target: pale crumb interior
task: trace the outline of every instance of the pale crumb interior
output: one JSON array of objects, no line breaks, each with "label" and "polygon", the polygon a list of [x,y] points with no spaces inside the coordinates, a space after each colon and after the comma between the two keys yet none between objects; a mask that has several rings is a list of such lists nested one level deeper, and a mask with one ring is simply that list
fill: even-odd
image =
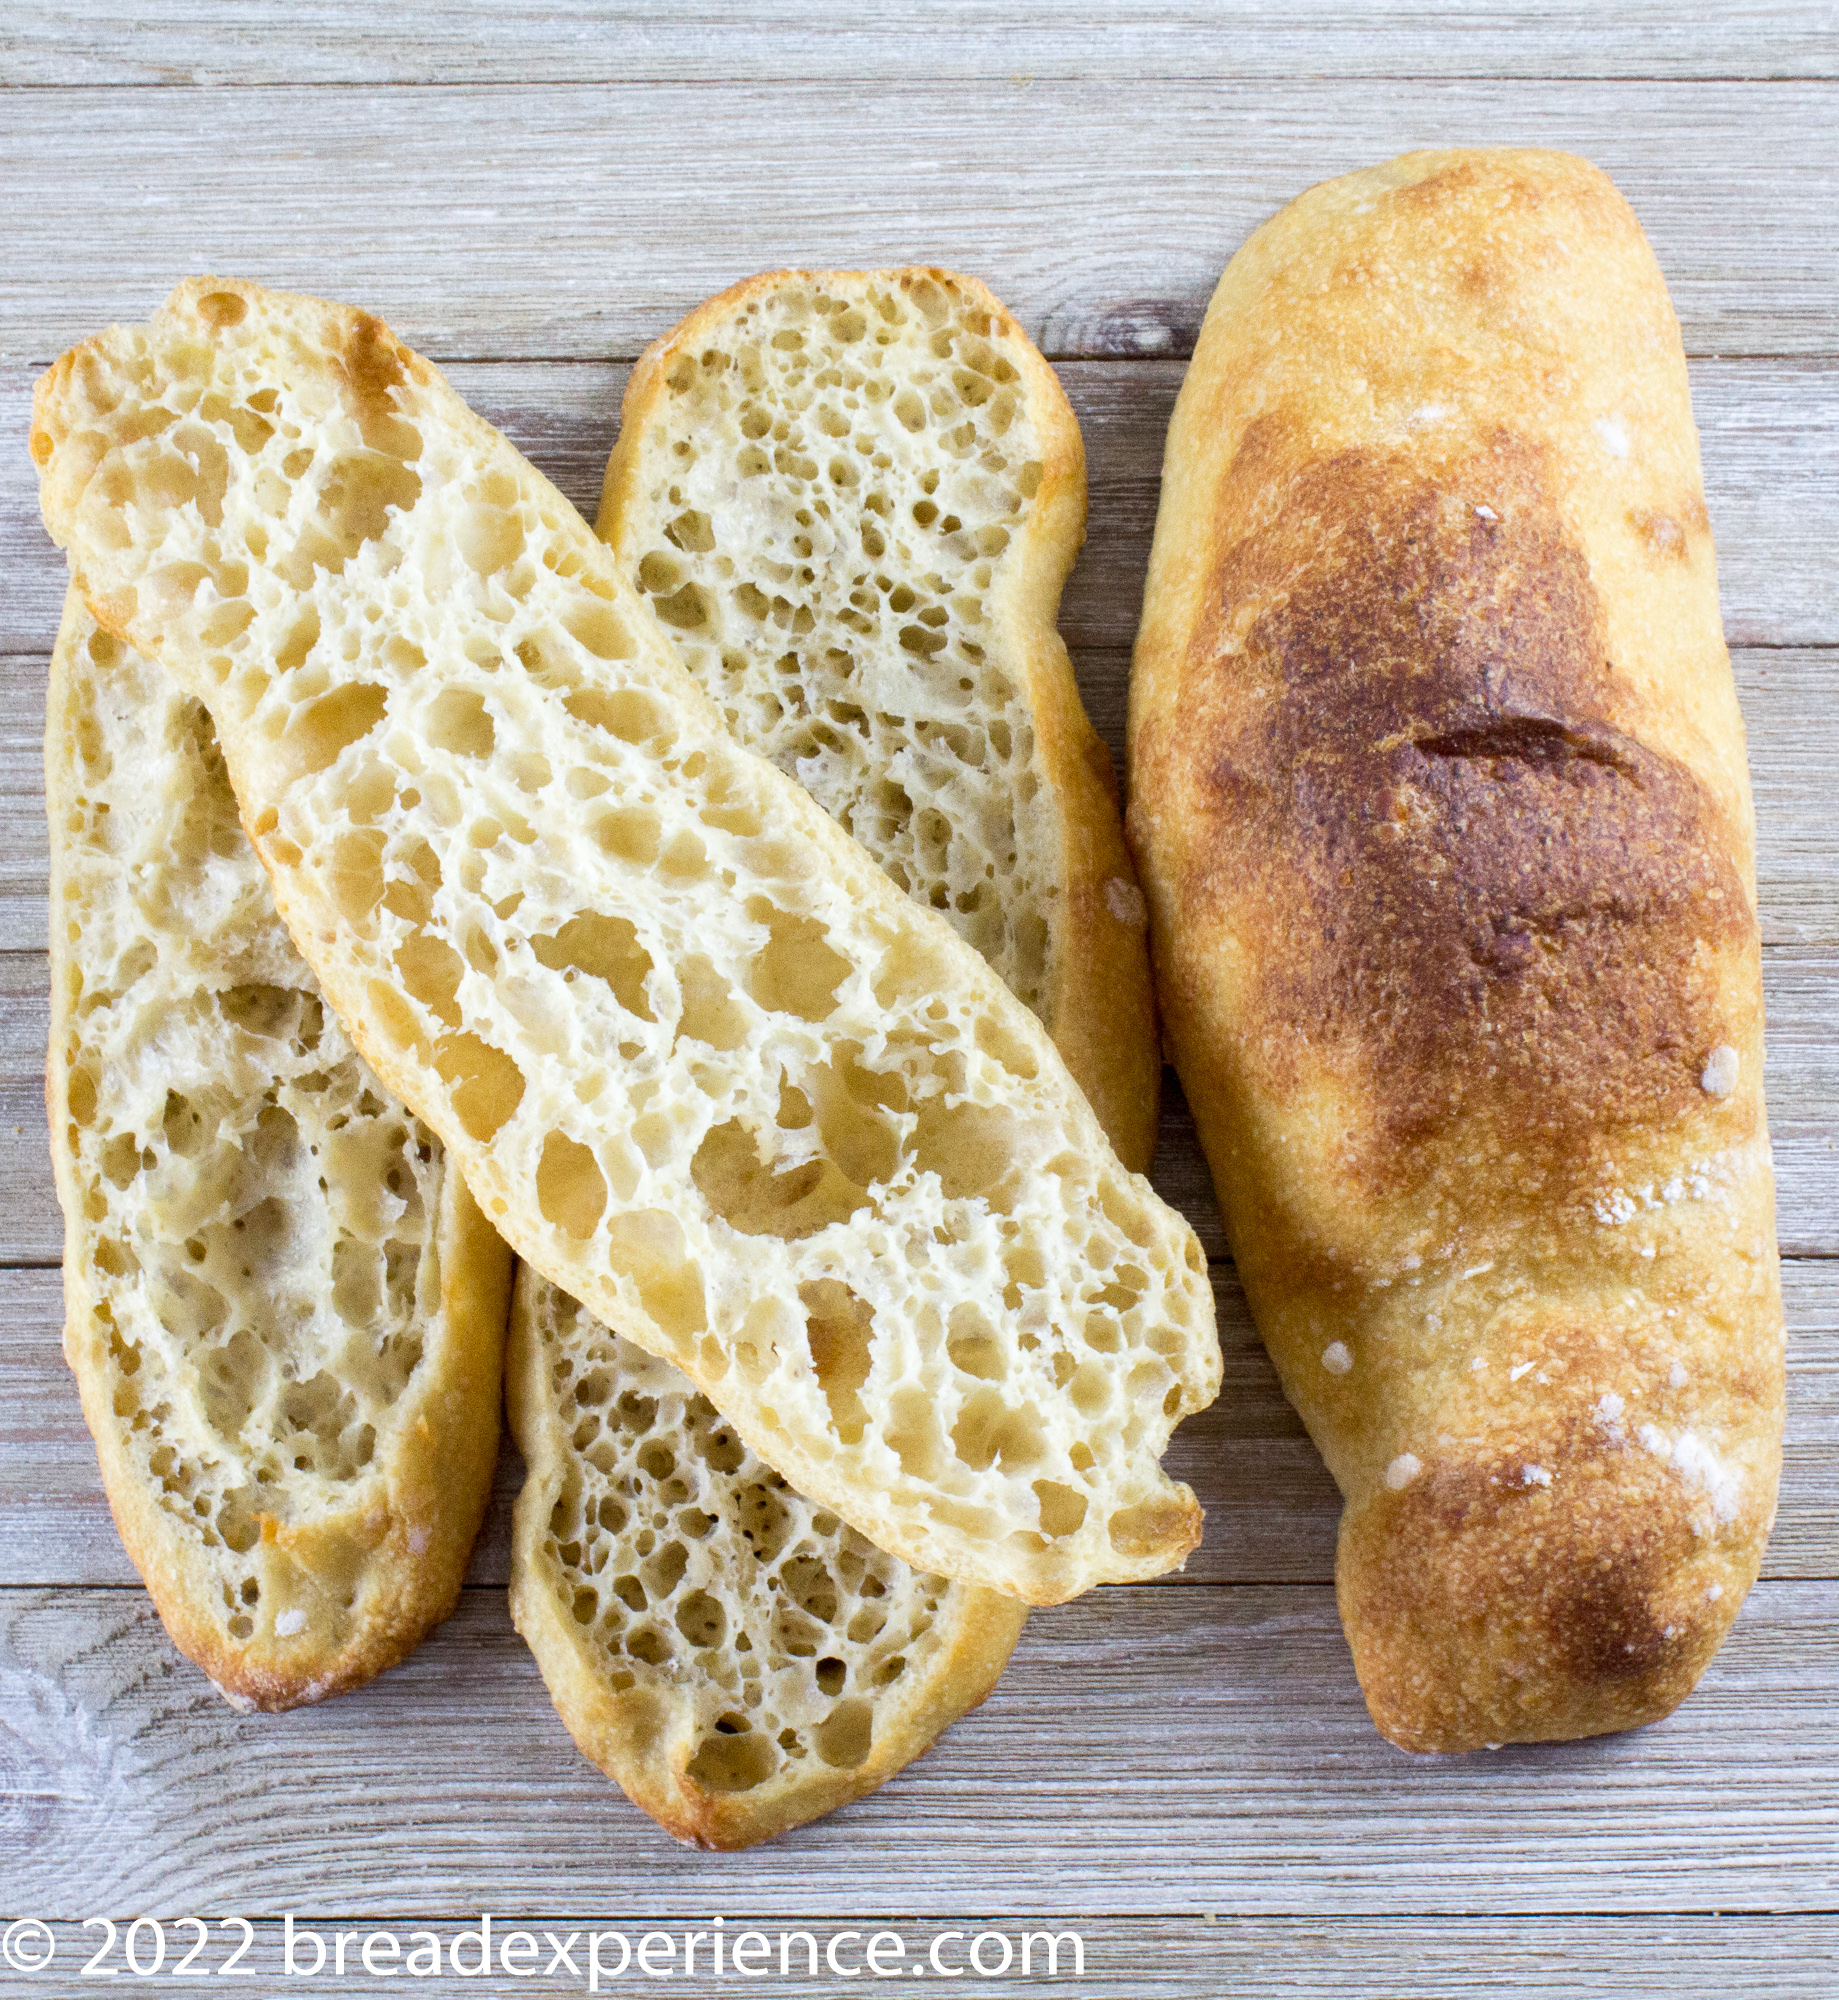
[{"label": "pale crumb interior", "polygon": [[353,1051],[276,916],[267,881],[244,837],[207,714],[167,676],[94,628],[67,658],[68,793],[52,835],[61,853],[52,923],[59,928],[64,1130],[80,1204],[80,1278],[92,1306],[80,1333],[111,1387],[114,1426],[131,1462],[203,1572],[227,1646],[264,1636],[335,1641],[356,1600],[357,1580],[316,1576],[314,1589],[262,1540],[265,1521],[286,1536],[351,1508],[385,1441],[441,1300],[435,1221],[442,1167],[437,1141],[383,1091]]},{"label": "pale crumb interior", "polygon": [[793,1483],[907,1556],[1046,1601],[1110,1578],[1156,1573],[1186,1550],[1193,1501],[1157,1464],[1173,1423],[1215,1393],[1219,1363],[1204,1263],[1191,1231],[1119,1165],[1037,1023],[943,924],[915,908],[774,768],[740,749],[676,664],[656,621],[576,515],[432,375],[411,376],[373,321],[216,292],[88,350],[69,392],[96,448],[72,543],[99,594],[126,587],[170,666],[209,698],[254,830],[320,970],[392,1076],[454,1145],[481,1204],[526,1257],[601,1316],[682,1366]]},{"label": "pale crumb interior", "polygon": [[686,1733],[670,1735],[684,1777],[705,1792],[737,1793],[797,1783],[804,1771],[859,1769],[876,1743],[878,1709],[931,1671],[942,1640],[941,1614],[954,1584],[915,1572],[791,1489],[676,1370],[616,1335],[527,1267],[518,1278],[550,1403],[540,1416],[565,1448],[538,1562],[541,1579],[581,1630],[603,1686],[617,1694],[639,1686],[661,1696]]},{"label": "pale crumb interior", "polygon": [[668,362],[665,399],[625,450],[635,454],[620,519],[600,523],[736,736],[803,784],[912,897],[945,915],[1031,1008],[1044,1011],[1059,886],[1052,802],[1037,773],[1031,713],[998,603],[1044,469],[1016,335],[984,307],[923,272],[796,277],[748,295]]}]

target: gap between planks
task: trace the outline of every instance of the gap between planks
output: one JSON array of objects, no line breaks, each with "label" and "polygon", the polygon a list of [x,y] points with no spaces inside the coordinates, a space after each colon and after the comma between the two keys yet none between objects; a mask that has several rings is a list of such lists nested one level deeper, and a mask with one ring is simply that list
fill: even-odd
[{"label": "gap between planks", "polygon": [[[1839,946],[1839,872],[1834,868],[1830,811],[1831,774],[1839,759],[1839,648],[1743,648],[1732,659],[1746,721],[1758,827],[1759,908],[1765,953],[1817,952]],[[43,795],[45,655],[0,656],[0,952],[40,952],[46,943],[48,854]],[[1121,771],[1130,657],[1123,648],[1080,648],[1074,660],[1086,710]],[[1811,1045],[1803,1052],[1817,1064],[1820,1052]]]},{"label": "gap between planks", "polygon": [[[1249,1918],[1211,1912],[1136,1918],[1083,1913],[1068,1922],[1083,1944],[1083,1973],[1044,1973],[1037,1943],[1027,1981],[979,1979],[980,1994],[1078,1995],[1078,2000],[1180,2000],[1231,1994],[1234,2000],[1373,2000],[1433,2000],[1485,1990],[1635,2000],[1678,2000],[1678,1966],[1689,1962],[1695,1986],[1724,2000],[1831,2000],[1829,1961],[1839,1953],[1839,1931],[1829,1911],[1786,1916],[1726,1909],[1718,1914],[1519,1916],[1343,1917],[1329,1923],[1306,1913]],[[699,1958],[707,1963],[709,1918],[689,1902],[638,1919],[540,1908],[494,1913],[495,1945],[521,1926],[576,1934],[577,1977],[543,1985],[552,1944],[539,1939],[536,1977],[516,1990],[580,1992],[590,1929],[621,1935],[632,1949],[658,1924],[678,1935],[702,1929]],[[836,2000],[837,1980],[803,1975],[809,1956],[795,1936],[790,1977],[779,1976],[776,1955],[781,1930],[810,1931],[824,1951],[837,1936],[843,1968],[860,1967],[865,1937],[882,1913],[866,1908],[839,1915],[764,1918],[775,2000]],[[452,1942],[478,1925],[391,1911],[357,1919],[331,1915],[318,1921],[330,1951],[339,1926],[355,1925],[342,1995],[385,2000],[397,1990],[388,1980],[351,1977],[370,1929],[391,1929],[407,1951],[412,1931],[435,1935],[450,1966]],[[1015,1935],[1038,1921],[1013,1906],[983,1904],[964,1929],[899,1917],[886,1926],[923,1966],[935,1940],[949,1969],[982,1925]],[[49,1981],[46,1993],[76,1993],[75,1970],[93,1955],[100,1933],[69,1921],[52,1927],[69,1985]],[[475,2000],[477,1972],[416,1978],[416,2000]],[[267,1972],[282,1965],[282,1925],[269,1919],[254,1923],[254,1943],[243,1967]],[[242,1934],[219,1928],[199,1966],[219,1969]],[[727,1939],[746,1934],[748,1919],[727,1919]],[[466,1936],[461,1957],[476,1963],[477,1936]],[[1058,1966],[1077,1963],[1063,1941]],[[182,1928],[174,1944],[191,1945],[195,1933]]]},{"label": "gap between planks", "polygon": [[[1839,988],[1839,947],[1780,946],[1762,954],[1768,1017],[1767,1089],[1777,1185],[1778,1230],[1784,1255],[1811,1259],[1839,1258],[1839,1208],[1832,1195],[1839,1178],[1839,1034],[1835,1033],[1834,994]],[[42,1072],[49,1020],[47,960],[42,952],[0,952],[0,1266],[54,1264],[62,1254],[63,1231],[52,1188]],[[1161,1137],[1151,1179],[1159,1194],[1192,1223],[1209,1258],[1228,1256],[1225,1234],[1190,1116],[1173,1073],[1165,1071]]]},{"label": "gap between planks", "polygon": [[1378,1739],[1360,1701],[1330,1590],[1314,1585],[1168,1591],[1115,1586],[1032,1618],[1011,1666],[986,1704],[875,1796],[734,1862],[681,1851],[649,1824],[573,1749],[497,1591],[477,1591],[401,1666],[352,1696],[282,1717],[238,1716],[173,1652],[145,1600],[128,1591],[0,1592],[0,1671],[20,1805],[0,1837],[12,1906],[53,1915],[222,1908],[348,1914],[597,1907],[614,1881],[622,1904],[756,1917],[811,1907],[976,1910],[997,1890],[1007,1907],[1059,1914],[1097,1906],[1129,1915],[1199,1907],[1250,1914],[1719,1909],[1826,1910],[1839,1894],[1829,1803],[1839,1779],[1839,1585],[1761,1583],[1697,1692],[1667,1721],[1620,1736],[1445,1759],[1411,1759]]},{"label": "gap between planks", "polygon": [[[1709,508],[1718,547],[1722,606],[1731,645],[1817,647],[1839,643],[1839,616],[1830,586],[1830,551],[1839,538],[1839,360],[1701,361],[1690,366]],[[1084,436],[1089,486],[1088,534],[1061,606],[1061,630],[1076,652],[1129,648],[1134,638],[1157,503],[1165,435],[1186,364],[1178,361],[1064,362],[1057,370]],[[590,520],[593,516],[629,370],[623,363],[448,363],[442,364],[456,390],[525,453]],[[0,449],[0,655],[48,652],[61,612],[67,570],[40,523],[35,475],[24,449]],[[34,371],[0,366],[0,443],[27,431]]]},{"label": "gap between planks", "polygon": [[[1054,356],[1186,353],[1221,268],[1253,228],[1311,183],[1414,147],[1508,141],[1578,151],[1602,164],[1629,197],[1653,240],[1693,353],[1839,351],[1831,206],[1839,159],[1838,99],[1829,84],[1337,81],[960,81],[906,78],[892,82],[484,86],[214,92],[138,91],[80,88],[12,93],[0,133],[0,182],[10,193],[8,287],[0,319],[0,355],[45,358],[110,320],[141,317],[183,272],[207,267],[366,304],[425,353],[634,353],[697,302],[752,271],[786,265],[947,263],[983,276]],[[848,166],[814,136],[847,133]]]}]

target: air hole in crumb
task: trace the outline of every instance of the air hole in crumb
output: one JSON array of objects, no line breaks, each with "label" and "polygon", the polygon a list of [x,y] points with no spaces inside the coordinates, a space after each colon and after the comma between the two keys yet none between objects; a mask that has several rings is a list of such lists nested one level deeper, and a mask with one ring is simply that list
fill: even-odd
[{"label": "air hole in crumb", "polygon": [[234,327],[241,323],[247,314],[247,301],[234,292],[214,292],[202,295],[196,300],[196,308],[200,317],[215,331]]},{"label": "air hole in crumb", "polygon": [[836,989],[850,973],[850,962],[827,944],[828,931],[820,921],[787,913],[758,895],[748,900],[747,915],[768,929],[767,942],[753,960],[748,980],[749,992],[760,1006],[816,1023],[827,1019],[837,1006]]},{"label": "air hole in crumb", "polygon": [[386,713],[387,691],[374,683],[352,683],[328,693],[297,712],[288,726],[282,755],[292,776],[311,776],[331,766],[346,747],[368,735]]},{"label": "air hole in crumb", "polygon": [[480,1143],[488,1142],[515,1112],[525,1092],[525,1078],[515,1061],[507,1054],[468,1032],[445,1034],[434,1048],[434,1066],[448,1086],[455,1114],[469,1135]]},{"label": "air hole in crumb", "polygon": [[872,1740],[872,1710],[867,1700],[853,1699],[840,1702],[814,1732],[814,1741],[819,1755],[825,1763],[835,1768],[858,1768],[869,1756]]},{"label": "air hole in crumb", "polygon": [[425,727],[426,740],[433,747],[473,758],[490,756],[495,744],[495,726],[482,697],[474,691],[449,686],[441,691],[429,711]]},{"label": "air hole in crumb", "polygon": [[591,1149],[554,1130],[545,1139],[536,1174],[537,1202],[545,1218],[577,1239],[591,1237],[606,1206],[607,1182]]},{"label": "air hole in crumb", "polygon": [[535,935],[530,941],[532,951],[540,964],[553,971],[575,971],[604,982],[624,1010],[647,1022],[655,1020],[644,985],[654,966],[651,956],[639,942],[635,925],[623,918],[587,912],[568,921],[552,936]]},{"label": "air hole in crumb", "polygon": [[753,1789],[771,1777],[779,1765],[772,1740],[761,1733],[729,1734],[718,1731],[703,1738],[686,1767],[686,1776],[709,1793],[735,1793]]},{"label": "air hole in crumb", "polygon": [[740,1232],[796,1241],[850,1217],[870,1202],[867,1189],[849,1180],[829,1159],[817,1158],[778,1171],[770,1158],[762,1160],[753,1132],[736,1118],[707,1132],[691,1162],[691,1177],[715,1214]]},{"label": "air hole in crumb", "polygon": [[872,1370],[872,1308],[838,1279],[822,1278],[801,1284],[798,1294],[807,1311],[806,1339],[812,1365],[828,1406],[833,1430],[844,1444],[859,1444],[869,1421],[860,1393]]}]

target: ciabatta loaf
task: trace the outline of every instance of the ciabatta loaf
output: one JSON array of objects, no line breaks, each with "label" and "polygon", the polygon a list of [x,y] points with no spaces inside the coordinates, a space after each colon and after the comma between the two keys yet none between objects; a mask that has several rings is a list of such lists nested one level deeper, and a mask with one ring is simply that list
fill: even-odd
[{"label": "ciabatta loaf", "polygon": [[387,1094],[352,1049],[278,920],[263,872],[243,836],[206,713],[164,673],[97,628],[72,592],[51,664],[46,763],[51,863],[51,1024],[47,1096],[57,1188],[65,1213],[66,1354],[77,1378],[117,1526],[175,1643],[237,1703],[278,1710],[348,1689],[400,1659],[453,1605],[490,1490],[510,1273],[508,1251],[480,1216],[439,1141]]},{"label": "ciabatta loaf", "polygon": [[797,1493],[755,1455],[678,1370],[622,1339],[525,1265],[518,1274],[507,1369],[507,1402],[529,1475],[517,1504],[511,1601],[515,1622],[537,1656],[558,1710],[583,1751],[678,1839],[721,1850],[746,1847],[866,1794],[907,1763],[995,1684],[1027,1617],[1013,1597],[915,1572]]},{"label": "ciabatta loaf", "polygon": [[1312,189],[1251,237],[1218,286],[1174,415],[1132,691],[1133,837],[1151,900],[1162,1002],[1257,1324],[1346,1497],[1337,1568],[1340,1605],[1371,1713],[1388,1737],[1418,1751],[1613,1731],[1666,1713],[1694,1686],[1756,1575],[1776,1499],[1783,1406],[1783,1338],[1766,1122],[1752,812],[1680,340],[1660,273],[1629,208],[1599,171],[1559,153],[1419,153]]},{"label": "ciabatta loaf", "polygon": [[101,621],[163,662],[211,708],[231,778],[289,927],[366,1056],[453,1150],[488,1216],[536,1268],[649,1351],[675,1362],[792,1486],[914,1565],[1045,1602],[1178,1565],[1199,1534],[1198,1506],[1157,1464],[1173,1423],[1216,1393],[1220,1365],[1204,1262],[1191,1231],[1119,1163],[1041,1025],[941,918],[914,906],[798,785],[734,743],[615,561],[555,491],[374,318],[243,284],[193,281],[145,328],[116,329],[66,356],[39,385],[33,439],[46,518]]},{"label": "ciabatta loaf", "polygon": [[1146,1171],[1154,1147],[1161,1060],[1150,994],[1145,914],[1123,835],[1108,752],[1089,725],[1054,618],[1085,527],[1084,452],[1076,420],[1054,372],[996,298],[976,280],[930,269],[767,272],[707,302],[643,355],[627,386],[620,437],[607,469],[597,531],[652,600],[679,653],[739,740],[799,780],[915,900],[941,912],[1041,1018],[1126,1164]]}]

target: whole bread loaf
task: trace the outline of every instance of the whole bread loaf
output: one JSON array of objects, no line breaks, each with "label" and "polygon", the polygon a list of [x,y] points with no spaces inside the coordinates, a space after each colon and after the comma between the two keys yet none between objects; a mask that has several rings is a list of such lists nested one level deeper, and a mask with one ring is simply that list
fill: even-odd
[{"label": "whole bread loaf", "polygon": [[643,355],[627,386],[620,437],[608,464],[597,531],[651,599],[681,658],[741,741],[799,780],[915,900],[942,913],[1042,1020],[1127,1166],[1146,1172],[1155,1145],[1161,1062],[1150,989],[1144,906],[1125,844],[1109,754],[1086,718],[1055,612],[1085,528],[1085,466],[1079,427],[1054,371],[985,285],[947,271],[913,269],[763,273],[706,302]]},{"label": "whole bread loaf", "polygon": [[1043,1602],[1179,1565],[1199,1535],[1199,1507],[1158,1465],[1173,1424],[1216,1393],[1221,1367],[1203,1258],[1190,1229],[1120,1164],[1042,1026],[941,918],[915,906],[793,780],[739,747],[679,663],[648,604],[563,499],[374,317],[241,284],[202,279],[181,287],[149,327],[114,329],[66,356],[40,381],[32,440],[45,516],[98,620],[158,660],[209,707],[243,814],[290,929],[362,1053],[451,1149],[487,1215],[526,1259],[608,1325],[681,1368],[792,1486],[910,1564]]},{"label": "whole bread loaf", "polygon": [[1394,1742],[1423,1751],[1611,1731],[1665,1714],[1694,1686],[1756,1576],[1775,1504],[1783,1407],[1783,1337],[1767,1136],[1752,811],[1679,335],[1660,274],[1631,212],[1601,172],[1558,153],[1422,153],[1312,189],[1249,239],[1218,286],[1174,415],[1132,691],[1130,831],[1151,906],[1160,998],[1257,1324],[1346,1498],[1337,1565],[1339,1604],[1373,1718]]},{"label": "whole bread loaf", "polygon": [[174,1641],[236,1704],[278,1710],[347,1690],[401,1659],[453,1606],[488,1497],[494,1463],[511,1260],[434,1135],[385,1092],[349,1043],[276,915],[266,879],[243,834],[207,715],[170,677],[97,628],[72,591],[52,659],[45,741],[51,872],[51,1024],[46,1086],[54,1171],[65,1218],[66,1343],[117,1527]]},{"label": "whole bread loaf", "polygon": [[510,1607],[559,1711],[580,1749],[676,1838],[705,1848],[742,1849],[868,1794],[927,1748],[942,1729],[990,1692],[1028,1616],[1016,1599],[970,1584],[917,1573],[799,1494],[750,1450],[679,1370],[621,1338],[526,1265],[518,1272],[505,1377],[510,1419],[529,1471],[515,1511]]}]

